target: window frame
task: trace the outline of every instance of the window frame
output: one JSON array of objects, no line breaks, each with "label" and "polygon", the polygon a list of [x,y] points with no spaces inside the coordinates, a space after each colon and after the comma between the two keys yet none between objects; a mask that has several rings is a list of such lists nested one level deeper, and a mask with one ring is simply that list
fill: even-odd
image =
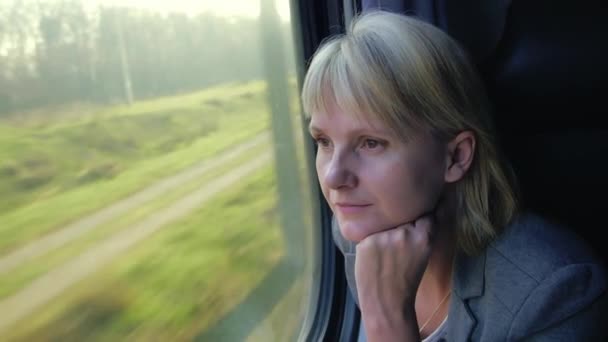
[{"label": "window frame", "polygon": [[[332,213],[320,190],[319,183],[315,181],[320,205],[321,255],[319,259],[321,263],[321,269],[317,296],[316,307],[310,309],[314,311],[309,329],[300,335],[301,340],[314,342],[321,341],[333,341],[356,342],[358,338],[360,319],[360,312],[350,291],[345,276],[344,259],[341,253],[334,243],[331,230]],[[291,0],[292,18],[294,25],[296,42],[300,42],[300,46],[296,47],[296,53],[304,60],[304,65],[298,65],[298,83],[301,87],[305,71],[314,53],[325,38],[332,35],[344,33],[346,25],[356,11],[360,9],[360,1],[344,0]],[[309,157],[314,158],[314,154]]]}]

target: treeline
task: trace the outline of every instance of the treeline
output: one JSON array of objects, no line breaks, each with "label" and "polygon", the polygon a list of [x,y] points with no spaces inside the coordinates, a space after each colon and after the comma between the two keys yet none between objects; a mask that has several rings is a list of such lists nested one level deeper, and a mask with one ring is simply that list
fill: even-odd
[{"label": "treeline", "polygon": [[[48,105],[55,105],[79,101],[102,103],[114,103],[186,92],[222,82],[241,81],[263,78],[263,69],[260,30],[261,24],[258,19],[248,18],[231,19],[207,14],[192,16],[177,13],[164,15],[146,10],[118,7],[88,7],[78,0],[37,1],[3,0],[0,4],[0,114]],[[292,49],[289,23],[282,23],[283,46]]]}]

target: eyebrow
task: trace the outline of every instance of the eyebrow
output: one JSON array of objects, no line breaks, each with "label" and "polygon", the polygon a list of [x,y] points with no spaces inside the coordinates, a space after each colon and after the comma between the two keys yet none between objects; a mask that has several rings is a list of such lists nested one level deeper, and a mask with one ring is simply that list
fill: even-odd
[{"label": "eyebrow", "polygon": [[[385,138],[394,136],[393,135],[390,131],[389,131],[374,129],[370,129],[365,128],[361,129],[358,129],[352,132],[354,134],[366,134],[379,135]],[[308,127],[309,134],[314,135],[321,133],[324,131],[320,128],[311,124]]]},{"label": "eyebrow", "polygon": [[313,134],[321,132],[323,131],[319,128],[311,124],[311,125],[308,126],[308,130],[311,135],[315,135]]}]

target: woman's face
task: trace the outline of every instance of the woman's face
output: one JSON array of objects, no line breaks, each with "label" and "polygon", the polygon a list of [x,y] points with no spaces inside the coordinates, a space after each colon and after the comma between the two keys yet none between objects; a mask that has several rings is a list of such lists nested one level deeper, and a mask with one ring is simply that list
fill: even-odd
[{"label": "woman's face", "polygon": [[311,134],[318,144],[316,163],[317,172],[323,193],[338,221],[341,232],[346,239],[357,242],[372,234],[413,221],[434,208],[441,194],[444,183],[444,173],[447,167],[447,147],[426,134],[419,134],[405,142],[397,137],[379,120],[372,117],[357,117],[344,112],[334,104],[327,113],[314,113],[310,125]]}]

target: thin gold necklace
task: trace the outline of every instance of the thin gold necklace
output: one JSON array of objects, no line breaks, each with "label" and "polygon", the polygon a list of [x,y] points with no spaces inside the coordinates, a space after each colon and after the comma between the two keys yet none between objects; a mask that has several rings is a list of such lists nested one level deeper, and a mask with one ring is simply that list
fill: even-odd
[{"label": "thin gold necklace", "polygon": [[445,296],[434,310],[433,312],[427,321],[423,324],[419,330],[419,333],[421,333],[428,324],[433,318],[438,311],[439,309],[442,305],[447,299],[450,295],[451,293],[451,289]]}]

